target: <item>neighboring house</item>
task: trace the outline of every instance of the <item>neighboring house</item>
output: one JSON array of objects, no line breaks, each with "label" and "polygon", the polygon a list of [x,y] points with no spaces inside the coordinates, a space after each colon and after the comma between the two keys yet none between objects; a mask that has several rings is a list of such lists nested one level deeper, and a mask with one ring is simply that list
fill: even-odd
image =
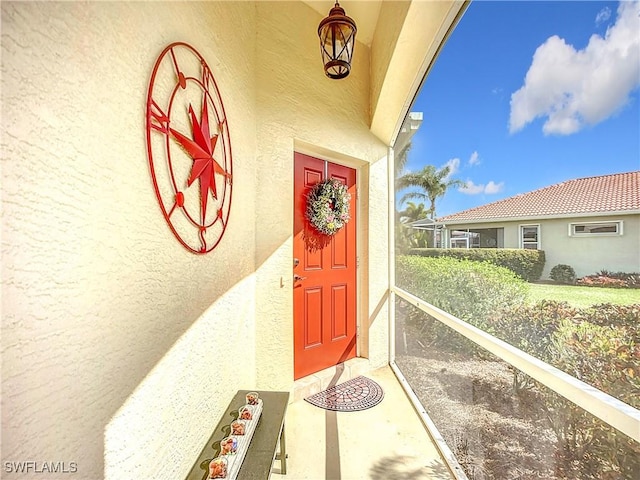
[{"label": "neighboring house", "polygon": [[546,261],[543,278],[548,277],[551,268],[559,263],[573,266],[578,277],[595,273],[601,270],[632,272],[640,272],[640,171],[630,172],[571,180],[481,206],[438,218],[434,225],[443,229],[444,244],[451,248],[515,248],[538,249],[545,251]]}]

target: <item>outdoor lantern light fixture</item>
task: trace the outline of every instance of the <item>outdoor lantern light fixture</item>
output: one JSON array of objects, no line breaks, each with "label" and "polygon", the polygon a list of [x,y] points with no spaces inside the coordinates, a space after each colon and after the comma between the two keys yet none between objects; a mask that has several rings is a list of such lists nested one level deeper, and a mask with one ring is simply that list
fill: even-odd
[{"label": "outdoor lantern light fixture", "polygon": [[344,78],[349,75],[355,43],[355,38],[357,30],[356,25],[353,19],[345,15],[345,11],[336,0],[335,6],[330,10],[329,15],[320,22],[318,30],[325,73],[329,78],[336,79]]}]

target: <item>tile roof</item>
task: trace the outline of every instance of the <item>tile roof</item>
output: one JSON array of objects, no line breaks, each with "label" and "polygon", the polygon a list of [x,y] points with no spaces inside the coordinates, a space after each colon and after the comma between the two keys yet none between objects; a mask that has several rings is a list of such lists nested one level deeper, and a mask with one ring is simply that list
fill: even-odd
[{"label": "tile roof", "polygon": [[616,212],[627,211],[640,211],[640,171],[631,172],[570,180],[530,192],[521,194],[488,204],[438,218],[438,222],[457,222],[497,219],[564,216],[575,214]]}]

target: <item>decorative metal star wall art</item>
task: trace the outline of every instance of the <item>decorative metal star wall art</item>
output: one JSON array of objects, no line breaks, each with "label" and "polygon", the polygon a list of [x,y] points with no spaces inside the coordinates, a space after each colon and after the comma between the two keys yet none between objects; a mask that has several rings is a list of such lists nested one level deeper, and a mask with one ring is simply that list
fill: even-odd
[{"label": "decorative metal star wall art", "polygon": [[[146,129],[148,157],[155,191],[163,214],[171,230],[183,246],[195,253],[208,253],[218,245],[226,229],[231,207],[232,177],[232,154],[226,115],[220,94],[210,69],[202,56],[192,46],[179,42],[167,46],[157,60],[151,77],[147,99]],[[199,119],[195,108],[199,108]]]}]

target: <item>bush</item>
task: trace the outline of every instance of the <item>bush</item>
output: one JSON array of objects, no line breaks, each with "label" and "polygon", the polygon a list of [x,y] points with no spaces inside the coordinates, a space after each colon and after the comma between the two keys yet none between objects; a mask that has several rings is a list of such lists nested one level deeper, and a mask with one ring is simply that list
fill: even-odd
[{"label": "bush", "polygon": [[596,274],[583,277],[577,280],[576,284],[583,286],[595,286],[613,288],[640,288],[640,274],[636,273],[610,272],[603,270]]},{"label": "bush", "polygon": [[574,270],[571,266],[564,264],[558,264],[551,269],[550,274],[550,278],[559,283],[566,284],[575,284],[576,280],[576,275]]},{"label": "bush", "polygon": [[[535,305],[520,306],[499,312],[488,322],[500,338],[636,408],[640,408],[640,396],[636,395],[640,388],[640,304],[628,305],[601,304],[585,309],[572,308],[566,302],[542,302]],[[637,442],[596,419],[582,409],[547,389],[537,389],[543,401],[545,416],[554,432],[563,451],[573,458],[582,458],[580,468],[584,478],[633,478],[640,469],[640,447]],[[537,383],[515,369],[514,385],[517,389],[530,388]],[[607,472],[619,472],[623,477],[607,477]]]},{"label": "bush", "polygon": [[550,363],[553,356],[553,338],[563,320],[567,318],[572,318],[575,314],[575,309],[565,302],[547,301],[542,301],[534,305],[521,305],[498,311],[490,320],[490,330],[495,336],[546,362]]},{"label": "bush", "polygon": [[[640,408],[640,399],[637,393],[640,388],[640,305],[615,306],[609,305],[597,305],[588,309],[578,310],[573,318],[564,320],[554,336],[555,354],[554,365],[580,379],[636,408]],[[557,422],[566,424],[565,431],[572,433],[559,438],[566,449],[585,452],[585,463],[596,478],[602,478],[606,471],[617,470],[626,478],[633,478],[640,469],[640,451],[637,443],[619,432],[594,420],[583,412],[570,417],[571,423],[559,418]],[[556,410],[556,404],[551,403],[552,410]]]},{"label": "bush", "polygon": [[[398,286],[444,310],[492,334],[636,408],[640,408],[640,322],[640,304],[628,305],[601,304],[585,309],[574,308],[563,302],[540,302],[535,305],[522,305],[527,285],[510,270],[490,264],[450,258],[433,258],[412,255],[398,256],[396,270]],[[584,478],[633,478],[640,469],[640,444],[597,419],[583,409],[551,391],[538,385],[533,379],[514,368],[514,387],[523,400],[532,393],[538,400],[536,410],[554,431],[560,448],[558,458],[562,465],[562,457]],[[470,341],[451,334],[451,329],[405,302],[397,311],[407,314],[406,319],[413,322],[422,339],[443,348],[476,353],[482,350]],[[571,278],[572,268],[560,265],[555,268],[559,278]],[[571,459],[581,459],[577,464]]]},{"label": "bush", "polygon": [[397,257],[396,270],[396,281],[398,286],[465,321],[482,328],[492,312],[497,309],[521,304],[525,299],[528,287],[526,283],[507,268],[496,266],[486,262],[476,262],[451,258],[432,258],[410,255]]},{"label": "bush", "polygon": [[545,263],[545,254],[543,250],[513,249],[491,249],[485,248],[463,249],[440,249],[430,248],[424,249],[418,248],[410,249],[410,254],[428,257],[449,257],[469,260],[481,262],[488,262],[494,265],[507,268],[526,281],[532,282],[540,279]]},{"label": "bush", "polygon": [[496,336],[532,355],[636,407],[640,407],[640,398],[636,393],[640,388],[640,304],[628,305],[602,304],[583,309],[575,308],[564,302],[543,301],[533,305],[523,305],[499,311],[488,322]]},{"label": "bush", "polygon": [[[398,286],[441,309],[480,328],[487,328],[486,321],[494,310],[521,304],[527,296],[528,285],[508,269],[490,264],[450,258],[432,258],[410,255],[397,257],[396,268],[396,281]],[[404,301],[397,299],[396,319],[403,331],[414,329],[425,342],[443,349],[456,352],[475,352],[480,355],[486,354],[476,344],[459,335],[450,335],[452,329]],[[402,348],[401,344],[396,347]]]}]

